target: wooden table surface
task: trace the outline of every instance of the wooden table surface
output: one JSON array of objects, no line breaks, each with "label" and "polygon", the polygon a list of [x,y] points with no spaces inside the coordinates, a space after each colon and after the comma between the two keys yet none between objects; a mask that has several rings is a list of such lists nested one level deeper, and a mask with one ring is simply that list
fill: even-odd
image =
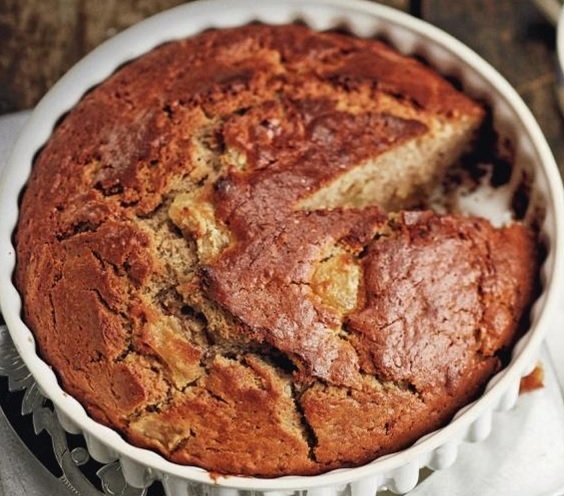
[{"label": "wooden table surface", "polygon": [[[99,43],[132,24],[150,15],[183,2],[183,0],[0,0],[0,114],[32,107],[58,78],[74,63]],[[409,12],[443,29],[471,47],[500,71],[519,92],[538,120],[553,150],[562,173],[564,171],[564,120],[558,110],[554,91],[555,75],[555,29],[542,16],[531,2],[523,0],[385,0],[384,3]]]}]

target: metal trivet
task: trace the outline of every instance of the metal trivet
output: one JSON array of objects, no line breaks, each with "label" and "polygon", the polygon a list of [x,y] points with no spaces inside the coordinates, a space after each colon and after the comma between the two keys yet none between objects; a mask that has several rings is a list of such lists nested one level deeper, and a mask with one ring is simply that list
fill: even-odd
[{"label": "metal trivet", "polygon": [[[7,393],[5,378],[2,385],[4,390],[0,397],[0,421],[9,422],[18,435],[20,440],[31,452],[30,463],[36,462],[37,466],[29,466],[31,470],[45,467],[52,474],[54,486],[60,485],[60,493],[52,496],[66,495],[85,496],[152,496],[163,495],[156,483],[149,489],[139,489],[131,487],[125,482],[119,461],[103,465],[93,460],[88,453],[83,437],[70,435],[65,432],[58,420],[51,403],[41,394],[37,385],[19,355],[5,326],[0,324],[0,376],[7,377]],[[8,401],[13,405],[14,401],[21,404],[19,414],[11,416],[20,418],[9,418],[7,405]],[[24,430],[24,423],[28,424],[27,429],[35,433],[27,443],[18,431]],[[50,457],[49,464],[34,454],[39,449]],[[7,462],[13,454],[4,452],[0,461]],[[46,433],[50,443],[38,441]],[[2,480],[0,478],[0,496],[3,494]],[[44,494],[40,487],[38,494]],[[20,494],[11,494],[8,496],[20,496]],[[55,474],[58,470],[61,475]],[[2,405],[6,407],[4,412]]]}]

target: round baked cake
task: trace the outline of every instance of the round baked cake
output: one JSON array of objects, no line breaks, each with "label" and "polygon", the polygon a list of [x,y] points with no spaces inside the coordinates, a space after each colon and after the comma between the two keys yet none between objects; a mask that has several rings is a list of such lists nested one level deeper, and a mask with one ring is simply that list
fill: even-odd
[{"label": "round baked cake", "polygon": [[457,410],[478,396],[517,337],[532,296],[537,272],[535,234],[519,222],[495,228],[484,218],[413,210],[473,142],[486,111],[419,60],[403,56],[384,43],[335,32],[318,33],[302,25],[253,26],[207,31],[194,37],[165,44],[125,66],[87,94],[59,124],[37,158],[23,198],[16,236],[17,260],[16,283],[23,297],[25,320],[35,334],[41,355],[54,368],[65,390],[81,402],[93,418],[116,429],[132,444],[153,449],[174,462],[199,466],[217,473],[273,477],[289,474],[317,474],[334,468],[355,466],[400,449],[449,421]]}]

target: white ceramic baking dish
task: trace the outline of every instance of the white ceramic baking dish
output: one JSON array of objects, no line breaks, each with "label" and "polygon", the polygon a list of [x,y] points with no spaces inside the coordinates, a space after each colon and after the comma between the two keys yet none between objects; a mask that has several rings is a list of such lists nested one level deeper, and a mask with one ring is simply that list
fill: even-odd
[{"label": "white ceramic baking dish", "polygon": [[[489,435],[493,412],[511,408],[517,399],[520,379],[534,368],[547,326],[558,305],[557,294],[564,286],[564,195],[559,173],[549,148],[535,120],[515,91],[493,68],[468,48],[440,30],[396,10],[362,0],[211,0],[184,5],[158,15],[131,28],[97,48],[60,80],[38,105],[14,149],[0,185],[0,299],[2,311],[17,349],[44,394],[52,400],[62,425],[71,433],[82,433],[93,457],[103,462],[120,459],[127,482],[136,487],[146,487],[158,478],[169,496],[250,494],[244,491],[281,495],[304,491],[308,496],[371,495],[383,487],[399,492],[407,492],[417,485],[420,468],[443,469],[455,461],[460,444],[465,441],[480,441]],[[92,420],[80,404],[61,389],[52,370],[37,354],[33,335],[21,319],[21,299],[11,281],[16,259],[11,239],[18,216],[18,197],[27,180],[35,154],[48,139],[57,121],[93,86],[101,82],[122,64],[164,42],[192,35],[211,27],[238,26],[255,20],[277,24],[300,20],[319,30],[346,25],[356,36],[382,36],[402,52],[421,56],[442,73],[460,80],[465,92],[488,103],[492,108],[496,130],[514,143],[516,169],[526,169],[531,178],[535,209],[542,212],[542,237],[548,251],[542,270],[543,291],[532,309],[530,329],[515,347],[510,365],[491,380],[481,398],[458,413],[449,425],[426,436],[404,451],[382,457],[362,467],[337,470],[317,476],[288,476],[270,479],[229,476],[214,476],[203,469],[171,463],[156,453],[130,445],[114,431]]]}]

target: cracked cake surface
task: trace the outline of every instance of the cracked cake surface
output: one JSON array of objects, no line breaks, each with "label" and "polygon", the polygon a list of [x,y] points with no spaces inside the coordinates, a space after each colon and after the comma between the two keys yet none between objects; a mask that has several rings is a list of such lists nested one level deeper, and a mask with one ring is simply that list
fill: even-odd
[{"label": "cracked cake surface", "polygon": [[126,65],[90,92],[64,117],[36,159],[22,202],[16,235],[17,257],[16,282],[24,301],[24,317],[37,339],[40,353],[55,370],[65,390],[77,398],[93,418],[116,429],[131,443],[156,450],[173,462],[199,466],[217,473],[273,477],[291,474],[315,474],[336,468],[354,466],[403,448],[449,421],[456,411],[479,395],[488,379],[503,365],[502,356],[516,340],[521,322],[533,296],[538,265],[534,231],[517,222],[497,229],[484,219],[415,209],[446,171],[468,149],[484,119],[485,110],[420,61],[401,55],[384,43],[335,32],[318,33],[300,25],[250,26],[210,31],[161,46]]}]

